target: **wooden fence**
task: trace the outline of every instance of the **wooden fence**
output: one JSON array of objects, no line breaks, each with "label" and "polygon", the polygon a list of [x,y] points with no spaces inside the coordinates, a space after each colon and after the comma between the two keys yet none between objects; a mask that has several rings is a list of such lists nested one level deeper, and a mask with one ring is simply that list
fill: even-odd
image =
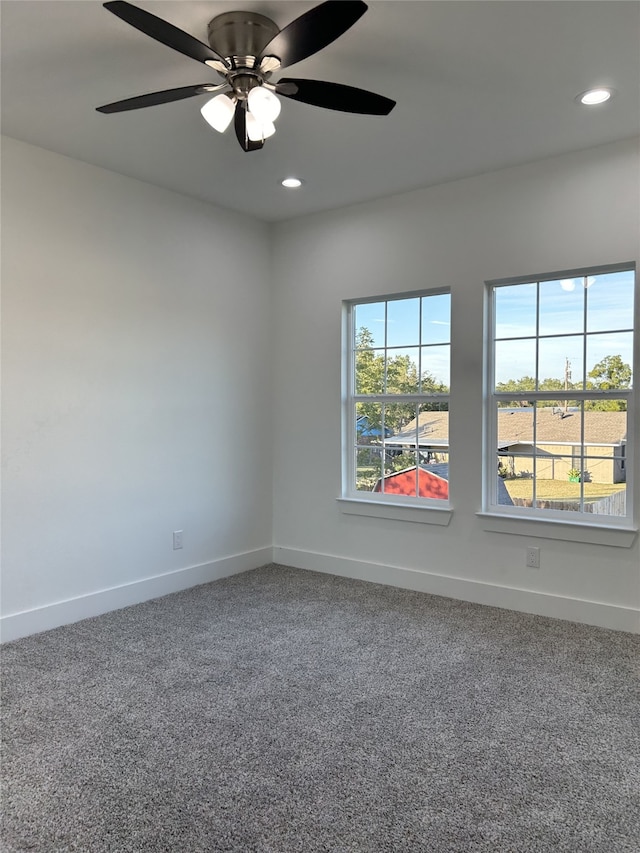
[{"label": "wooden fence", "polygon": [[[585,502],[584,512],[595,514],[611,516],[624,516],[626,512],[626,490],[623,489],[610,495],[594,501]],[[580,512],[579,501],[571,500],[566,501],[560,500],[537,501],[537,508]],[[513,505],[518,506],[531,507],[533,503],[531,498],[512,498]]]}]

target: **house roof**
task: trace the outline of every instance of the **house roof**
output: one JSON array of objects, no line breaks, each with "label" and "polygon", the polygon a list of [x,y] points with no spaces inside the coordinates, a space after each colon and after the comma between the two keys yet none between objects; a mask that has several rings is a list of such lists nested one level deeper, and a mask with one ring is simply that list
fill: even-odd
[{"label": "house roof", "polygon": [[387,474],[383,478],[379,478],[376,484],[377,485],[384,479],[385,481],[396,478],[407,473],[418,469],[445,481],[449,481],[449,475],[448,471],[449,465],[446,463],[438,463],[440,464],[429,465],[409,466],[406,468]]},{"label": "house roof", "polygon": [[[579,412],[555,413],[550,409],[539,409],[536,415],[536,443],[581,443],[581,418]],[[610,412],[588,411],[584,413],[584,441],[588,444],[607,445],[618,444],[626,437],[627,425],[627,412]],[[498,431],[500,446],[533,442],[533,412],[506,412],[498,414]]]},{"label": "house roof", "polygon": [[[578,444],[581,440],[581,421],[580,412],[556,413],[551,409],[538,409],[537,414],[537,429],[536,442],[545,444],[564,443]],[[617,445],[627,436],[627,412],[612,412],[588,411],[584,414],[584,443],[595,445]],[[503,447],[516,444],[533,442],[533,409],[523,411],[506,410],[498,412],[498,424],[499,446]],[[418,441],[420,446],[448,446],[449,426],[449,412],[422,412],[418,419]],[[415,444],[416,419],[412,420],[405,428],[390,438],[389,443]]]},{"label": "house roof", "polygon": [[[418,418],[418,440],[420,445],[437,445],[448,446],[449,436],[449,412],[422,412]],[[415,444],[416,421],[415,417],[406,427],[390,438],[389,443],[408,444]]]}]

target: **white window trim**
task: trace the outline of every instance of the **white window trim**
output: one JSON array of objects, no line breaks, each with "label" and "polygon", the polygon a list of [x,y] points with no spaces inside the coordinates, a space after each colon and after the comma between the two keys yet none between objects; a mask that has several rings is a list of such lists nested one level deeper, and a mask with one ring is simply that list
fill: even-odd
[{"label": "white window trim", "polygon": [[441,526],[449,526],[453,513],[451,506],[438,508],[431,505],[427,506],[423,504],[417,505],[418,499],[410,505],[405,502],[392,502],[389,498],[394,496],[387,496],[387,502],[375,501],[359,498],[339,497],[337,501],[340,511],[345,514],[403,521],[408,522],[430,524]]},{"label": "white window trim", "polygon": [[639,529],[632,525],[624,527],[576,521],[543,519],[531,517],[518,517],[486,511],[475,513],[480,520],[483,530],[490,532],[545,539],[553,539],[587,544],[629,548],[633,545]]},{"label": "white window trim", "polygon": [[[425,396],[421,394],[409,395],[358,395],[353,392],[352,384],[355,375],[353,342],[355,333],[354,320],[354,309],[356,305],[451,293],[450,288],[432,289],[380,295],[364,298],[345,300],[342,307],[342,345],[341,358],[342,370],[341,385],[342,441],[341,466],[342,477],[341,494],[337,499],[338,508],[345,514],[446,526],[450,523],[453,512],[450,500],[442,500],[406,497],[382,493],[358,492],[350,485],[355,482],[355,460],[352,451],[352,442],[355,431],[354,404],[362,400],[373,402],[424,402]],[[449,403],[450,394],[444,395],[427,395],[429,400],[439,399]]]},{"label": "white window trim", "polygon": [[[574,278],[633,270],[636,280],[634,319],[633,375],[637,382],[639,362],[640,340],[639,324],[640,312],[640,300],[637,293],[637,267],[634,261],[622,263],[535,275],[485,281],[485,383],[484,406],[483,491],[482,510],[476,514],[482,521],[483,529],[488,531],[625,547],[631,547],[638,530],[633,498],[639,486],[634,482],[628,483],[626,498],[627,502],[627,513],[625,517],[597,516],[598,521],[591,520],[587,513],[499,505],[497,499],[497,479],[495,475],[495,464],[497,440],[497,412],[495,400],[508,398],[509,394],[493,392],[494,364],[494,310],[493,293],[495,287]],[[607,392],[571,391],[572,399],[591,399],[595,396],[603,398],[628,399],[627,414],[627,436],[636,436],[634,419],[635,407],[634,389],[620,389]],[[625,466],[627,471],[635,471],[634,459],[637,448],[634,441],[627,440]],[[549,399],[551,391],[528,392],[527,399]]]}]

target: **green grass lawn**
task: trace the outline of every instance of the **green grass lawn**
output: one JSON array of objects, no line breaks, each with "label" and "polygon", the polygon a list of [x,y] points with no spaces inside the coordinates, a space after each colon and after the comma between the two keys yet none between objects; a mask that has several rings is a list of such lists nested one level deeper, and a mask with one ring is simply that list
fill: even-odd
[{"label": "green grass lawn", "polygon": [[[568,500],[580,498],[580,483],[560,480],[549,480],[537,479],[536,484],[536,495],[539,500]],[[626,489],[626,484],[603,484],[587,482],[584,485],[584,494],[585,500],[596,500]],[[511,498],[531,498],[533,488],[533,479],[505,479],[505,485]]]}]

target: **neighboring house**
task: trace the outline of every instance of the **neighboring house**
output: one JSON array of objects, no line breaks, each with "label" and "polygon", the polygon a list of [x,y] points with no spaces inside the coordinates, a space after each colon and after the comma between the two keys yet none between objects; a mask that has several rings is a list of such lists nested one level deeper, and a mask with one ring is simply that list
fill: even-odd
[{"label": "neighboring house", "polygon": [[[448,480],[449,476],[449,467],[448,463],[414,466],[378,479],[373,489],[374,492],[381,492],[384,484],[384,493],[412,496],[416,496],[416,484],[418,488],[418,496],[422,497],[447,500],[449,496]],[[502,479],[498,479],[498,503],[505,505],[512,505],[512,501]]]},{"label": "neighboring house", "polygon": [[[536,434],[535,447],[533,437],[534,409],[505,410],[498,412],[498,455],[512,476],[532,474],[533,465],[532,456],[535,450],[537,476],[542,479],[566,479],[571,468],[580,468],[581,420],[579,412],[548,408],[536,410]],[[586,411],[584,415],[585,478],[601,483],[620,483],[626,480],[625,465],[627,418],[626,412]],[[431,455],[448,451],[449,412],[423,412],[400,432],[386,439],[387,444],[412,449],[417,445],[422,454]]]},{"label": "neighboring house", "polygon": [[[449,495],[448,480],[448,465],[430,466],[421,465],[412,467],[388,475],[378,480],[373,488],[373,492],[380,492],[384,489],[384,493],[412,496],[416,496],[416,485],[418,489],[418,496],[422,497],[447,500]],[[447,468],[446,473],[441,470]]]},{"label": "neighboring house", "polygon": [[[584,415],[584,464],[585,478],[594,482],[611,484],[626,482],[625,462],[627,419],[626,412],[586,411]],[[542,479],[566,479],[571,468],[580,468],[581,422],[580,413],[549,409],[540,409],[536,415],[536,475]],[[498,428],[499,443],[498,453],[512,475],[532,473],[533,427],[533,417],[531,412],[512,412],[499,413]]]},{"label": "neighboring house", "polygon": [[414,419],[403,429],[386,440],[386,444],[390,446],[396,445],[404,449],[416,449],[416,429],[417,427],[417,442],[422,462],[434,458],[438,459],[438,454],[447,454],[449,447],[449,411],[428,411],[420,414],[418,419]]},{"label": "neighboring house", "polygon": [[[375,439],[379,440],[382,434],[381,426],[377,425],[371,425],[368,415],[362,415],[356,419],[356,429],[359,443],[371,439]],[[385,438],[392,436],[392,430],[385,426]]]}]

